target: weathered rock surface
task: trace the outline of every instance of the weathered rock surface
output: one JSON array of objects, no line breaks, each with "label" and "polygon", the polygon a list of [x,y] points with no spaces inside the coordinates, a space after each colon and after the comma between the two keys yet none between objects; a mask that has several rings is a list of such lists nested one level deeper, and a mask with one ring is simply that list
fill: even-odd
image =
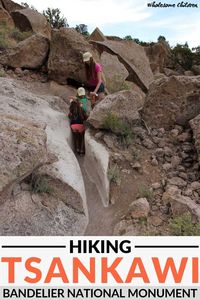
[{"label": "weathered rock surface", "polygon": [[46,60],[49,49],[49,43],[48,39],[43,36],[39,34],[37,34],[32,36],[17,44],[17,46],[13,48],[8,49],[7,52],[0,57],[0,62],[5,65],[8,66],[15,68],[25,68],[36,69],[42,66],[45,61]]},{"label": "weathered rock surface", "polygon": [[200,76],[193,77],[191,76],[172,76],[159,79],[153,82],[150,87],[149,91],[145,100],[145,102],[142,115],[148,126],[157,128],[164,127],[165,129],[169,129],[176,124],[182,125],[186,125],[189,121],[200,113]]},{"label": "weathered rock surface", "polygon": [[95,59],[98,58],[98,54],[94,50],[92,46],[87,42],[85,38],[74,29],[66,28],[62,28],[59,30],[53,30],[52,35],[52,39],[50,45],[50,50],[48,63],[49,77],[57,82],[62,84],[66,84],[68,78],[79,82],[87,84],[86,79],[85,71],[82,59],[82,54],[87,51],[90,51],[93,55]]},{"label": "weathered rock surface", "polygon": [[2,5],[6,11],[7,10],[9,13],[9,14],[13,11],[22,9],[25,8],[21,5],[13,1],[9,0],[1,0]]},{"label": "weathered rock surface", "polygon": [[[33,170],[39,167],[44,164],[48,162],[48,157],[46,149],[46,135],[45,130],[41,126],[22,118],[11,115],[2,115],[1,113],[0,118],[1,119],[0,126],[0,140],[1,148],[0,163],[1,167],[0,176],[0,193],[3,192],[7,188],[20,181],[24,178],[31,174]],[[2,201],[5,199],[1,199]]]},{"label": "weathered rock surface", "polygon": [[9,27],[14,27],[14,23],[11,17],[7,11],[0,5],[0,23],[4,23]]},{"label": "weathered rock surface", "polygon": [[51,38],[51,29],[50,25],[45,17],[41,14],[36,11],[29,8],[27,8],[20,10],[16,10],[11,13],[11,15],[14,21],[16,27],[18,28],[22,31],[31,31],[36,34],[40,34],[44,36],[49,39]]},{"label": "weathered rock surface", "polygon": [[125,86],[125,81],[129,74],[127,70],[122,63],[121,63],[116,55],[112,55],[104,51],[101,56],[101,62],[106,79],[106,86],[109,92],[116,92],[120,90],[123,90]]},{"label": "weathered rock surface", "polygon": [[149,61],[146,55],[144,48],[132,41],[117,41],[107,40],[103,42],[92,41],[92,43],[97,46],[100,52],[106,51],[107,52],[117,56],[119,60],[125,67],[129,73],[127,80],[135,82],[144,92],[147,92],[150,84],[153,80],[153,74],[150,67]]},{"label": "weathered rock surface", "polygon": [[168,59],[169,54],[169,50],[167,48],[163,43],[156,43],[156,44],[145,47],[144,48],[149,59],[151,68],[153,73],[155,74],[161,72],[161,74],[164,70],[164,68]]},{"label": "weathered rock surface", "polygon": [[89,35],[89,40],[98,41],[105,41],[106,39],[106,38],[103,33],[102,33],[98,27],[91,33],[90,37]]},{"label": "weathered rock surface", "polygon": [[[3,228],[6,222],[4,217],[1,218],[0,233],[6,235],[6,229],[9,235],[24,235],[28,234],[35,235],[51,234],[72,235],[76,235],[83,234],[88,221],[88,215],[87,211],[85,189],[81,172],[77,161],[71,148],[71,131],[65,114],[53,108],[58,100],[57,97],[47,96],[38,96],[21,87],[20,83],[13,80],[5,79],[0,79],[0,109],[4,118],[0,119],[1,131],[1,165],[6,167],[8,164],[10,171],[1,176],[1,184],[2,188],[12,191],[16,188],[13,183],[17,183],[30,174],[47,177],[52,191],[47,201],[47,194],[35,194],[31,195],[22,191],[18,194],[13,191],[12,202],[9,194],[1,193],[4,202],[1,206],[0,210],[3,214],[9,211],[9,220],[14,223],[7,229]],[[46,164],[47,157],[54,157]],[[13,121],[19,119],[20,124]],[[39,225],[38,218],[42,220]],[[24,210],[20,211],[23,205]],[[38,124],[35,128],[33,124]],[[3,177],[7,174],[7,178]]]},{"label": "weathered rock surface", "polygon": [[87,130],[85,137],[86,155],[84,159],[84,166],[87,173],[91,181],[94,182],[97,188],[103,204],[105,207],[109,205],[110,191],[110,185],[107,174],[108,173],[109,165],[109,154],[105,147],[104,146],[93,139],[90,132],[88,131]]},{"label": "weathered rock surface", "polygon": [[195,143],[195,147],[196,147],[198,153],[198,157],[200,157],[200,115],[198,115],[198,116],[191,120],[190,123],[191,126],[193,131],[193,135]]},{"label": "weathered rock surface", "polygon": [[111,113],[119,118],[119,119],[124,120],[130,123],[131,124],[135,123],[140,120],[140,116],[138,110],[142,107],[144,99],[141,94],[131,91],[122,91],[107,96],[97,105],[95,107],[92,111],[88,119],[88,121],[93,127],[98,128],[103,128],[103,125],[105,117],[110,113]]},{"label": "weathered rock surface", "polygon": [[195,75],[200,75],[200,65],[193,65],[191,70],[192,70]]},{"label": "weathered rock surface", "polygon": [[80,233],[80,229],[85,222],[85,218],[84,214],[81,214],[68,206],[61,200],[50,195],[45,195],[37,194],[31,195],[31,193],[27,191],[24,191],[19,194],[13,199],[10,199],[1,205],[0,216],[0,229],[1,235],[7,235],[11,236],[15,235],[26,235],[30,236],[45,235],[49,236],[56,235],[76,235]]},{"label": "weathered rock surface", "polygon": [[131,214],[132,218],[137,218],[148,217],[148,215],[150,211],[150,206],[146,198],[142,198],[138,199],[132,202],[131,207]]}]

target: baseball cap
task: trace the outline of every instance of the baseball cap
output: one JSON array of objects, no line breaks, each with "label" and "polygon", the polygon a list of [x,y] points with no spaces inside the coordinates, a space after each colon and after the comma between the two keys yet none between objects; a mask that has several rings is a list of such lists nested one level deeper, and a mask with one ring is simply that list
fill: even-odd
[{"label": "baseball cap", "polygon": [[92,54],[89,52],[85,52],[83,55],[83,61],[86,62],[90,60],[91,57],[92,59]]},{"label": "baseball cap", "polygon": [[86,92],[85,94],[85,89],[83,87],[79,87],[81,88],[78,88],[77,92],[78,96],[85,96]]}]

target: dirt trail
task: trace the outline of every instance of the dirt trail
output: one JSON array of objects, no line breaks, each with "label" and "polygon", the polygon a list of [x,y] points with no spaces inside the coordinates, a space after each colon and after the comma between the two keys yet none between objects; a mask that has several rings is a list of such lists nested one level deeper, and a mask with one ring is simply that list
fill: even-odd
[{"label": "dirt trail", "polygon": [[104,207],[101,200],[95,184],[91,182],[83,166],[84,158],[78,158],[79,163],[82,173],[85,185],[87,201],[89,214],[89,223],[86,230],[85,235],[92,236],[92,235],[105,236],[112,235],[115,224],[119,221],[121,216],[123,215],[122,208],[118,206],[115,203],[114,205],[110,204],[108,207]]}]

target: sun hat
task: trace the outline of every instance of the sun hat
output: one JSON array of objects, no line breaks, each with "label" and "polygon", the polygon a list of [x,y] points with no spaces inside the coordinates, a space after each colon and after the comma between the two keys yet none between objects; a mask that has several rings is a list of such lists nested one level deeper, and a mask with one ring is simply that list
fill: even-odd
[{"label": "sun hat", "polygon": [[77,91],[78,96],[85,96],[86,94],[85,89],[83,87],[79,87]]},{"label": "sun hat", "polygon": [[83,55],[83,62],[86,62],[90,60],[91,57],[92,59],[92,54],[89,52],[85,52]]}]

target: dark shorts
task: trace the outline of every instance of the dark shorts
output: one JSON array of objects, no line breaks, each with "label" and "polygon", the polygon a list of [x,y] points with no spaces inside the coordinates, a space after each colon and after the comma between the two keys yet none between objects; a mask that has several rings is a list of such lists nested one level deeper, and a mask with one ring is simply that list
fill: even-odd
[{"label": "dark shorts", "polygon": [[[102,82],[97,92],[97,94],[102,93],[106,92],[105,91],[105,86]],[[95,90],[96,86],[92,86],[88,88],[89,90],[89,91],[93,92]]]}]

